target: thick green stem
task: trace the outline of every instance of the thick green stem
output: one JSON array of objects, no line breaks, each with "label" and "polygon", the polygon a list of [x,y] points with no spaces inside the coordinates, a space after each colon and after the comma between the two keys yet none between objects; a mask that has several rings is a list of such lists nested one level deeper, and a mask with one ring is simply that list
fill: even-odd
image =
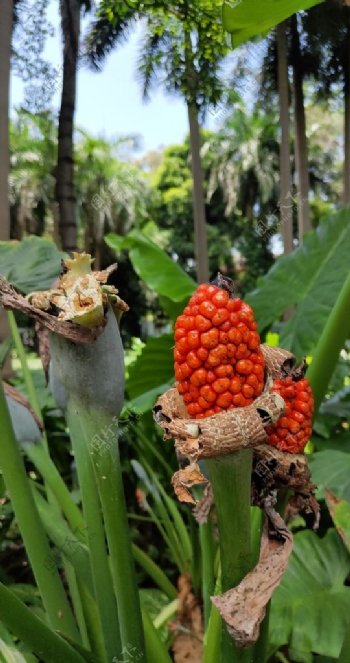
[{"label": "thick green stem", "polygon": [[86,586],[93,596],[94,591],[91,570],[90,560],[88,547],[77,537],[77,533],[71,530],[61,515],[56,513],[52,506],[40,493],[35,483],[32,487],[32,492],[37,509],[44,528],[49,538],[52,542],[64,556],[72,564],[81,580]]},{"label": "thick green stem", "polygon": [[26,607],[7,587],[0,583],[0,618],[3,624],[32,650],[37,655],[39,659],[48,663],[86,663],[86,659],[76,651],[67,641],[57,634],[41,619],[36,616],[33,611]]},{"label": "thick green stem", "polygon": [[[220,661],[221,634],[222,628],[220,613],[213,604],[211,611],[207,627],[205,633],[204,640],[203,663],[211,663],[214,661]],[[219,565],[215,587],[215,596],[221,592],[221,569]]]},{"label": "thick green stem", "polygon": [[[252,450],[241,450],[231,455],[215,459],[211,459],[208,464],[218,519],[222,580],[222,593],[236,586],[251,569],[252,563],[250,515],[251,490]],[[224,624],[222,628],[221,649],[221,663],[247,663],[253,661],[252,649],[247,650],[237,649]]]},{"label": "thick green stem", "polygon": [[[122,647],[137,650],[141,662],[145,657],[145,652],[139,599],[134,572],[132,555],[116,434],[118,415],[122,408],[124,391],[124,375],[123,350],[118,326],[113,314],[109,312],[104,330],[93,343],[74,343],[54,334],[50,337],[51,353],[51,381],[56,401],[67,410],[69,425],[72,437],[82,495],[84,514],[87,527],[93,567],[95,563],[93,551],[94,542],[92,514],[95,510],[99,524],[100,520],[98,497],[101,503],[110,559],[110,565],[117,603]],[[89,502],[90,493],[93,497],[93,504]],[[102,558],[106,557],[105,551],[101,549]]]},{"label": "thick green stem", "polygon": [[79,634],[55,564],[49,564],[51,557],[51,551],[35,505],[23,462],[14,434],[3,389],[0,382],[0,414],[1,426],[0,465],[6,486],[8,490],[23,540],[51,625],[79,641]]},{"label": "thick green stem", "polygon": [[[100,410],[93,411],[85,408],[82,404],[75,402],[69,409],[71,422],[73,417],[80,419],[86,432],[87,447],[86,452],[90,452],[101,502],[110,557],[111,568],[117,601],[122,647],[134,647],[141,655],[144,650],[143,632],[139,599],[134,568],[122,479],[117,438],[113,434],[114,422],[109,414]],[[103,439],[102,435],[107,431],[107,438]]]},{"label": "thick green stem", "polygon": [[72,564],[66,558],[64,561],[64,570],[65,576],[68,586],[74,612],[81,636],[83,646],[88,650],[90,649],[90,644],[88,636],[82,604],[75,570]]},{"label": "thick green stem", "polygon": [[91,569],[93,580],[95,597],[99,612],[105,644],[107,660],[110,661],[122,651],[117,606],[114,595],[112,581],[105,541],[105,536],[96,484],[91,459],[89,455],[85,431],[82,426],[82,417],[77,417],[74,408],[68,408],[67,417],[73,449],[75,457],[82,500],[86,530],[91,562]]},{"label": "thick green stem", "polygon": [[310,381],[314,396],[315,402],[315,411],[317,412],[326,393],[327,388],[335,368],[340,352],[344,345],[349,333],[350,286],[350,271],[330,315],[327,320],[320,337],[313,356],[312,362],[307,371],[307,376]]},{"label": "thick green stem", "polygon": [[44,448],[41,444],[24,444],[24,451],[41,475],[45,483],[55,498],[71,527],[78,535],[78,538],[84,539],[83,535],[85,524],[81,511],[74,502],[67,487],[52,460]]},{"label": "thick green stem", "polygon": [[338,661],[338,663],[350,663],[350,625],[348,624],[347,630],[345,636],[344,642],[341,651]]},{"label": "thick green stem", "polygon": [[205,627],[207,627],[211,610],[211,602],[210,597],[213,595],[215,586],[214,567],[214,546],[211,522],[204,523],[199,526],[199,531],[201,551],[202,575],[202,592],[204,612],[204,621]]},{"label": "thick green stem", "polygon": [[36,393],[34,385],[28,364],[25,351],[17,325],[13,311],[7,311],[8,319],[11,333],[18,357],[20,361],[23,375],[27,391],[30,404],[37,416],[42,420],[42,414],[39,402]]}]

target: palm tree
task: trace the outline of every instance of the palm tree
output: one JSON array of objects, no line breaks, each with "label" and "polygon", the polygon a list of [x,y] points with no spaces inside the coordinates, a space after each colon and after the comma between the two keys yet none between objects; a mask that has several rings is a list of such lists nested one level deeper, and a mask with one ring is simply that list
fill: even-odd
[{"label": "palm tree", "polygon": [[56,199],[59,209],[59,231],[62,248],[68,252],[77,248],[76,196],[74,183],[73,126],[75,110],[76,94],[76,82],[79,52],[81,11],[83,6],[88,12],[91,6],[90,0],[60,0],[61,26],[64,46],[63,51],[63,78],[58,133],[58,148],[56,178]]},{"label": "palm tree", "polygon": [[244,217],[250,222],[262,216],[262,208],[268,201],[277,199],[278,170],[278,147],[276,137],[276,122],[274,117],[263,112],[256,108],[250,114],[241,100],[236,99],[231,114],[225,118],[222,128],[210,136],[203,146],[202,153],[204,159],[210,151],[211,157],[209,166],[208,201],[212,198],[218,188],[222,190],[226,206],[225,212],[226,216],[230,216],[236,208],[240,209]]},{"label": "palm tree", "polygon": [[3,0],[0,7],[0,88],[1,92],[0,97],[0,153],[1,157],[0,162],[0,240],[7,240],[10,236],[10,225],[9,202],[8,184],[9,166],[9,142],[8,127],[9,105],[9,83],[11,51],[11,40],[13,20],[13,0]]},{"label": "palm tree", "polygon": [[64,46],[63,53],[63,78],[58,133],[58,148],[56,178],[56,198],[59,209],[59,229],[62,248],[68,251],[77,249],[76,201],[75,196],[73,171],[74,167],[73,156],[73,127],[76,93],[76,79],[80,32],[80,0],[60,0],[61,23]]},{"label": "palm tree", "polygon": [[57,146],[56,123],[48,112],[34,114],[22,110],[17,112],[16,118],[10,123],[10,189],[11,237],[15,239],[21,239],[24,233],[42,234],[46,230],[51,230],[50,222],[54,217],[54,174]]},{"label": "palm tree", "polygon": [[293,72],[293,91],[294,113],[295,145],[295,157],[298,195],[297,199],[298,213],[298,224],[299,242],[302,243],[304,234],[311,230],[309,200],[309,192],[310,186],[308,166],[308,149],[306,131],[306,126],[303,83],[304,74],[303,71],[303,61],[300,43],[300,39],[298,23],[298,15],[293,15],[290,20],[291,30],[291,57]]},{"label": "palm tree", "polygon": [[[0,231],[0,240],[8,240],[10,236],[9,190],[8,177],[9,179],[9,133],[8,128],[9,106],[9,84],[11,52],[11,40],[13,20],[13,0],[3,0],[0,7],[0,120]],[[0,313],[0,343],[7,337],[9,332],[6,313],[3,309]],[[8,360],[2,370],[4,376],[11,374],[11,364]]]},{"label": "palm tree", "polygon": [[289,122],[289,90],[288,67],[288,51],[286,27],[286,22],[284,21],[276,27],[276,39],[278,66],[278,83],[279,105],[281,134],[280,145],[280,199],[279,204],[280,212],[281,234],[283,239],[284,253],[287,254],[293,250],[293,224],[292,201],[292,189],[291,166]]},{"label": "palm tree", "polygon": [[208,281],[208,257],[203,176],[200,153],[201,140],[199,122],[209,104],[215,104],[219,101],[222,90],[218,77],[218,64],[227,51],[224,35],[220,23],[221,2],[217,0],[210,5],[202,1],[178,3],[169,3],[159,0],[146,7],[144,2],[135,2],[133,8],[121,8],[112,0],[105,0],[93,25],[88,38],[88,52],[92,63],[96,68],[115,45],[119,44],[135,20],[144,18],[146,23],[145,37],[141,50],[139,69],[142,76],[144,97],[148,96],[152,87],[162,82],[168,92],[181,94],[185,100],[188,111],[191,151],[191,164],[193,180],[193,198],[194,238],[198,281]]},{"label": "palm tree", "polygon": [[305,48],[308,52],[315,54],[314,78],[316,86],[316,99],[328,99],[333,93],[335,88],[339,88],[343,95],[344,118],[343,127],[343,142],[344,150],[342,202],[346,204],[350,203],[350,8],[348,3],[342,3],[338,0],[328,0],[320,6],[313,8],[303,16],[303,25]]},{"label": "palm tree", "polygon": [[76,146],[76,186],[79,204],[81,222],[84,228],[84,249],[95,257],[95,269],[101,268],[103,261],[103,238],[105,233],[113,231],[123,236],[133,227],[141,224],[147,217],[146,206],[148,194],[147,182],[141,171],[129,161],[121,161],[120,154],[125,147],[129,150],[135,143],[135,137],[126,137],[112,142],[108,142],[102,138],[95,138],[80,129]]}]

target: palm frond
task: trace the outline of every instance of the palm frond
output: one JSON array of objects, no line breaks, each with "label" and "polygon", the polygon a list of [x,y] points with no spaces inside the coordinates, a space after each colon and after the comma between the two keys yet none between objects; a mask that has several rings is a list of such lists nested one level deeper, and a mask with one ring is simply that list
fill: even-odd
[{"label": "palm frond", "polygon": [[162,47],[164,43],[164,35],[147,31],[146,35],[141,45],[139,53],[137,72],[142,85],[142,93],[145,100],[149,99],[150,93],[157,82],[157,77],[162,69]]},{"label": "palm frond", "polygon": [[134,9],[129,9],[121,14],[113,13],[113,19],[103,12],[103,6],[97,18],[93,22],[83,44],[83,53],[90,66],[98,70],[109,53],[117,46],[122,43],[127,41],[133,25],[137,20],[138,16]]}]

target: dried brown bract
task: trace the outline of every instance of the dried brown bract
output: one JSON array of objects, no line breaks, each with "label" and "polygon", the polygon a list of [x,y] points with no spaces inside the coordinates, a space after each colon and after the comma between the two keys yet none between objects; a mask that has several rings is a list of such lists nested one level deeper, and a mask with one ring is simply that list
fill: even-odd
[{"label": "dried brown bract", "polygon": [[252,646],[259,638],[260,625],[265,616],[267,605],[274,591],[280,582],[286,569],[293,545],[292,535],[286,526],[283,520],[272,507],[267,507],[267,520],[266,520],[262,536],[259,561],[252,571],[246,575],[239,585],[221,595],[212,597],[212,601],[219,611],[228,628],[229,633],[234,639],[237,646],[244,647]]}]

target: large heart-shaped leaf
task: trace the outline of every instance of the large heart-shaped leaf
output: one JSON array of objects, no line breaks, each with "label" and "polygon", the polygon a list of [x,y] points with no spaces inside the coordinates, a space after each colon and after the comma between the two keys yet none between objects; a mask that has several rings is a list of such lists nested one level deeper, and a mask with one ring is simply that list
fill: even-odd
[{"label": "large heart-shaped leaf", "polygon": [[336,416],[340,418],[350,418],[350,387],[347,386],[337,392],[330,398],[323,402],[320,408],[320,414],[326,414]]},{"label": "large heart-shaped leaf", "polygon": [[326,449],[326,450],[317,452],[311,456],[309,464],[312,474],[312,478],[320,490],[323,491],[328,488],[338,497],[350,500],[350,454],[340,450]]},{"label": "large heart-shaped leaf", "polygon": [[129,367],[129,376],[126,385],[128,397],[133,400],[127,405],[139,412],[143,412],[152,407],[158,395],[166,390],[174,379],[173,352],[174,339],[172,334],[166,334],[159,337],[149,337],[141,354],[133,364]]},{"label": "large heart-shaped leaf", "polygon": [[105,239],[106,243],[114,250],[119,251],[126,249],[129,251],[129,256],[135,270],[142,280],[153,290],[158,294],[167,298],[174,302],[182,302],[191,296],[195,289],[196,285],[192,278],[182,269],[180,265],[170,258],[164,250],[159,247],[147,237],[139,231],[133,230],[126,236],[121,236],[111,233]]},{"label": "large heart-shaped leaf", "polygon": [[280,346],[291,350],[299,357],[312,352],[334,305],[349,270],[350,240],[350,208],[346,208],[335,215],[325,218],[316,230],[306,235],[302,246],[289,255],[278,259],[267,275],[259,280],[257,289],[247,297],[248,302],[252,305],[261,329],[265,328],[281,316],[287,305],[297,305],[296,312],[283,329],[280,338]]},{"label": "large heart-shaped leaf", "polygon": [[232,34],[232,45],[235,47],[257,36],[262,36],[272,28],[293,14],[303,9],[308,9],[322,0],[264,0],[262,3],[255,0],[237,0],[223,3],[223,23],[226,30]]},{"label": "large heart-shaped leaf", "polygon": [[350,553],[350,502],[346,500],[338,499],[331,491],[327,490],[325,495],[326,499],[326,503],[334,524],[344,544]]},{"label": "large heart-shaped leaf", "polygon": [[336,531],[331,529],[322,540],[314,532],[304,531],[296,535],[293,552],[286,572],[279,586],[273,596],[270,623],[270,640],[277,647],[288,644],[290,657],[294,661],[308,662],[313,660],[311,652],[338,659],[346,630],[348,626],[350,605],[350,588],[343,585],[350,571],[350,557]]},{"label": "large heart-shaped leaf", "polygon": [[20,242],[15,241],[5,242],[0,242],[0,274],[4,276],[17,288],[26,293],[36,290],[44,290],[50,288],[53,282],[59,274],[61,258],[65,255],[59,251],[54,243],[48,240],[42,238],[31,236]]}]

